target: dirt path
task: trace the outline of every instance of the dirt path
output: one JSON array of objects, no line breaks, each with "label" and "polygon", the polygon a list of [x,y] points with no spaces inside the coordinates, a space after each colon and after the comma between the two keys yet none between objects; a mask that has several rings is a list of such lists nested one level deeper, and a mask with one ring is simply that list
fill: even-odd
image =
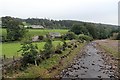
[{"label": "dirt path", "polygon": [[81,57],[81,58],[76,59],[69,67],[61,72],[60,77],[65,78],[77,78],[75,77],[80,78],[113,78],[115,77],[114,72],[115,71],[111,69],[112,66],[107,64],[105,60],[103,58],[101,54],[98,53],[101,52],[97,49],[96,49],[95,45],[96,47],[96,43],[92,42],[88,44],[84,50],[84,52],[82,56]]}]

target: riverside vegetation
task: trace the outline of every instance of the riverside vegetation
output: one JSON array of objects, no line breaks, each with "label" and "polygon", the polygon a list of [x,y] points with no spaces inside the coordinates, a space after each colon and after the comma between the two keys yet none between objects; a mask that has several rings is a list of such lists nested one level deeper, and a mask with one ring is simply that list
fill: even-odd
[{"label": "riverside vegetation", "polygon": [[[120,33],[117,26],[101,24],[91,23],[76,21],[72,21],[68,20],[58,21],[42,19],[33,19],[35,18],[29,19],[22,19],[10,17],[6,16],[7,17],[2,17],[2,36],[1,34],[2,40],[2,50],[3,56],[5,59],[8,58],[12,58],[12,56],[16,57],[16,59],[21,59],[19,65],[19,66],[16,66],[19,64],[15,64],[15,66],[9,66],[6,71],[6,68],[3,72],[3,77],[6,78],[41,78],[39,77],[46,78],[52,78],[56,75],[60,73],[60,71],[66,67],[72,62],[74,58],[85,45],[86,44],[91,41],[93,40],[100,39],[105,39],[115,36],[112,34],[116,33],[117,34],[116,39],[119,39],[119,33]],[[32,42],[31,38],[34,36],[43,36],[46,35],[46,38],[45,38],[38,42]],[[25,28],[24,25],[40,25],[44,26],[44,29],[33,29],[30,27]],[[49,32],[58,32],[62,35],[61,36],[60,38],[51,38],[49,34]],[[18,68],[13,68],[16,67]]]}]

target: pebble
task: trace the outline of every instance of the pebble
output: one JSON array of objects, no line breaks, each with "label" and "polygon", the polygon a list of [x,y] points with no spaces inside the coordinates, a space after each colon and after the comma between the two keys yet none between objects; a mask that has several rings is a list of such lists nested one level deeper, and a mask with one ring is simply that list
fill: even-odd
[{"label": "pebble", "polygon": [[92,65],[95,65],[93,62]]},{"label": "pebble", "polygon": [[[109,60],[108,55],[107,55],[103,53],[105,52],[101,51],[98,50],[94,48],[96,47],[93,47],[94,43],[93,45],[89,44],[88,48],[87,46],[86,49],[82,56],[81,57],[77,57],[80,59],[74,58],[74,62],[65,70],[62,71],[64,72],[60,74],[62,75],[63,77],[65,73],[65,77],[78,77],[82,75],[87,75],[92,74],[92,71],[94,75],[95,74],[98,78],[102,78],[103,76],[100,75],[103,74],[108,77],[112,78],[116,77],[113,75],[115,71],[111,70],[112,69],[116,70],[114,69],[116,69],[116,66],[113,65],[112,67],[109,63],[108,65],[108,63],[110,59]],[[100,56],[102,57],[92,59],[91,57],[93,56],[96,57]],[[88,59],[88,58],[90,58],[89,62]],[[91,66],[93,67],[91,70]],[[96,53],[93,52],[97,51],[96,52]],[[98,60],[98,64],[97,62]],[[92,75],[91,77],[93,77]],[[92,50],[93,49],[95,50]]]},{"label": "pebble", "polygon": [[96,76],[99,78],[101,78],[101,76]]}]

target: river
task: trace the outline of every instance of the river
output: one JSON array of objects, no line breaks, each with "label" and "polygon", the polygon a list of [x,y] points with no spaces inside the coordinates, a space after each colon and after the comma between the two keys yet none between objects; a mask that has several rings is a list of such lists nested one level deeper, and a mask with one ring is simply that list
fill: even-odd
[{"label": "river", "polygon": [[84,50],[84,51],[81,57],[76,59],[69,67],[63,70],[59,76],[63,79],[68,78],[113,78],[115,77],[114,72],[115,71],[111,70],[111,67],[113,66],[106,64],[106,63],[102,56],[99,52],[101,52],[95,47],[96,45],[96,43],[92,42],[88,44]]}]

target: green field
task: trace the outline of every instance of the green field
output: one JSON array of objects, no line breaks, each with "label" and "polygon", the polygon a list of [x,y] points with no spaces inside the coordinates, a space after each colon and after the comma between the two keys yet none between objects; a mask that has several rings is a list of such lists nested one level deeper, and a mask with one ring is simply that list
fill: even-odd
[{"label": "green field", "polygon": [[[27,29],[28,31],[27,35],[31,36],[29,37],[39,35],[44,35],[50,32],[58,32],[62,34],[64,34],[69,31],[65,29]],[[0,34],[2,34],[4,36],[8,35],[7,34],[6,29],[2,29],[2,33],[1,31]]]},{"label": "green field", "polygon": [[[19,55],[21,54],[16,52],[20,49],[21,44],[20,46],[20,42],[10,42],[8,43],[9,42],[0,44],[0,49],[2,49],[2,51],[0,50],[2,53],[3,56],[4,54],[8,57],[17,56],[21,56]],[[38,35],[44,35],[50,32],[58,32],[62,34],[64,34],[68,32],[68,30],[64,29],[26,29],[28,30],[27,35],[31,37]],[[45,43],[46,42],[36,42],[32,44],[37,44],[39,49],[43,49],[43,47]],[[8,35],[7,34],[6,29],[0,29],[0,34],[2,34],[4,36]],[[54,41],[53,44],[56,45],[62,42],[60,41]]]},{"label": "green field", "polygon": [[[20,51],[19,53],[16,51],[20,50],[21,44],[20,46],[20,42],[14,42],[10,43],[4,43],[0,44],[0,49],[2,44],[2,51],[1,50],[0,52],[2,52],[2,55],[4,55],[5,53],[6,57],[8,57],[16,56],[16,57],[20,56]],[[37,44],[39,50],[43,49],[45,42],[35,42],[32,44]],[[53,41],[53,45],[56,46],[60,43],[60,44],[64,43],[61,41]]]},{"label": "green field", "polygon": [[[70,64],[74,59],[77,55],[78,53],[79,55],[79,51],[85,46],[85,43],[81,43],[83,44],[79,44],[79,46],[73,50],[70,49],[70,48],[69,48],[62,52],[64,53],[60,54],[55,54],[51,57],[50,58],[45,60],[41,62],[39,66],[36,66],[32,65],[29,67],[24,71],[18,72],[17,75],[17,77],[16,74],[15,74],[11,76],[15,76],[18,78],[35,78],[39,76],[43,78],[52,78],[57,75],[64,69],[70,65]],[[67,54],[68,54],[69,53],[69,54],[69,55],[61,60],[61,57]],[[53,68],[53,67],[57,68],[55,69],[50,72],[48,71]],[[62,63],[61,64],[58,62],[62,61]],[[70,52],[70,50],[71,50],[71,52],[71,53],[68,52]]]}]

